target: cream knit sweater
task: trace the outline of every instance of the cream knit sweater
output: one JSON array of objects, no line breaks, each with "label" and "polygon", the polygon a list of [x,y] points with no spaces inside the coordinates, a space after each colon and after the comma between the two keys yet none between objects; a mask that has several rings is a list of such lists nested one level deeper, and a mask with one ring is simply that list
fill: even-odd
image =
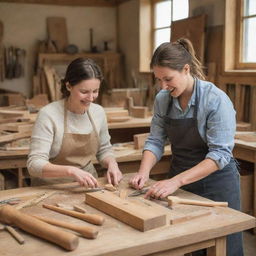
[{"label": "cream knit sweater", "polygon": [[[64,130],[64,100],[60,100],[49,104],[41,109],[38,114],[33,130],[31,140],[30,149],[27,164],[29,175],[42,178],[42,167],[46,164],[59,153],[61,147]],[[96,156],[96,157],[100,163],[105,157],[110,156],[114,157],[114,153],[113,153],[108,130],[106,116],[103,108],[97,104],[91,103],[89,110],[91,117],[95,123],[96,129],[100,139],[100,146]],[[87,112],[84,114],[77,114],[67,111],[67,132],[70,133],[86,134],[91,132],[93,128],[89,119]]]}]

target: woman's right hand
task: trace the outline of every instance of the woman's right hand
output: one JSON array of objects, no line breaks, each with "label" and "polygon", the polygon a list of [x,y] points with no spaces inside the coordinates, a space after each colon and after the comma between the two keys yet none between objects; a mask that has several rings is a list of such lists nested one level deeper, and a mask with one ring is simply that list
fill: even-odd
[{"label": "woman's right hand", "polygon": [[78,183],[82,186],[88,187],[91,188],[97,188],[99,185],[96,178],[91,174],[90,173],[80,169],[76,167],[70,167],[69,172],[71,177],[72,175]]},{"label": "woman's right hand", "polygon": [[141,173],[139,172],[136,174],[130,179],[129,184],[133,187],[138,190],[142,189],[144,185],[149,178],[149,174],[145,173]]}]

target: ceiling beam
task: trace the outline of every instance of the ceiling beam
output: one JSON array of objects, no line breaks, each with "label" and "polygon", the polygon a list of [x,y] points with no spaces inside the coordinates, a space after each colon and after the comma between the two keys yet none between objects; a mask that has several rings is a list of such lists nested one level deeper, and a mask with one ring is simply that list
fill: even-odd
[{"label": "ceiling beam", "polygon": [[129,1],[127,0],[0,0],[0,2],[17,3],[36,4],[55,5],[59,5],[78,6],[100,6],[111,7],[116,6],[121,3],[124,2]]}]

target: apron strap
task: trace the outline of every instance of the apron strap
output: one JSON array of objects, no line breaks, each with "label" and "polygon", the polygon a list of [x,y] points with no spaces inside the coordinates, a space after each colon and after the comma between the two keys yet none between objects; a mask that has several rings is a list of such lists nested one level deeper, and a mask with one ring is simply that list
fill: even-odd
[{"label": "apron strap", "polygon": [[92,125],[94,131],[96,135],[98,141],[98,145],[100,145],[100,140],[99,135],[97,131],[96,126],[91,116],[89,109],[87,110],[87,114]]}]

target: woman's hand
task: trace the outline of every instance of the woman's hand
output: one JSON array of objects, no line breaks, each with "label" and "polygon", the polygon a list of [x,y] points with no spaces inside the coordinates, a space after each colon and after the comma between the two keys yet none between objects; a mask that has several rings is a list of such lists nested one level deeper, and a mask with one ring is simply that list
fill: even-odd
[{"label": "woman's hand", "polygon": [[107,173],[107,177],[108,183],[114,185],[114,186],[120,184],[118,183],[122,180],[123,176],[116,162],[114,163],[110,163],[108,167]]},{"label": "woman's hand", "polygon": [[99,186],[99,185],[96,178],[92,177],[94,176],[88,172],[82,170],[76,167],[70,167],[69,170],[69,175],[74,177],[77,182],[82,186],[85,186],[91,188],[95,188]]},{"label": "woman's hand", "polygon": [[137,174],[130,179],[129,184],[133,187],[138,190],[143,188],[144,185],[149,178],[149,174],[147,173],[138,172]]},{"label": "woman's hand", "polygon": [[149,198],[152,197],[157,199],[164,198],[173,193],[178,189],[181,187],[180,182],[175,178],[170,178],[172,179],[162,180],[164,181],[159,181],[152,186],[151,187],[145,195],[145,198]]}]

